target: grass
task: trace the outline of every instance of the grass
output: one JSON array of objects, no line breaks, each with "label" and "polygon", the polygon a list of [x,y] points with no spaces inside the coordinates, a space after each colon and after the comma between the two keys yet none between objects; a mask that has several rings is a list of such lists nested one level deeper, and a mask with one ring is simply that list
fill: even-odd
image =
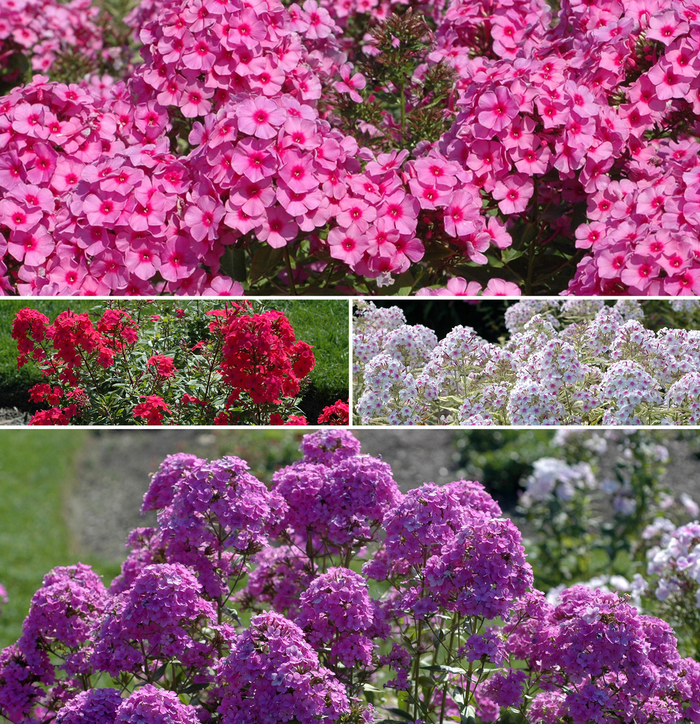
[{"label": "grass", "polygon": [[348,302],[340,300],[282,300],[271,302],[269,306],[284,312],[288,317],[298,337],[312,345],[317,364],[310,376],[310,387],[302,404],[309,423],[314,424],[324,406],[332,404],[339,398],[347,401],[349,385],[349,319]]},{"label": "grass", "polygon": [[[262,303],[261,307],[278,309],[287,315],[299,338],[313,345],[317,363],[310,376],[310,383],[302,405],[310,423],[314,423],[324,406],[332,404],[339,398],[348,399],[349,322],[347,302],[340,300],[283,300]],[[70,301],[35,301],[30,303],[19,300],[9,300],[0,305],[0,407],[18,407],[22,409],[36,409],[28,403],[28,389],[42,379],[38,367],[31,362],[18,371],[16,362],[17,352],[16,342],[10,337],[12,320],[19,309],[29,306],[39,310],[53,321],[58,314],[69,307],[77,312],[93,311],[103,303],[92,300]],[[180,307],[195,307],[203,312],[207,309],[220,308],[222,304],[221,300],[159,301],[158,305],[165,303]]]},{"label": "grass", "polygon": [[[21,633],[21,626],[33,594],[40,586],[44,575],[55,566],[75,564],[79,558],[64,518],[65,501],[73,483],[79,453],[86,440],[85,431],[49,430],[7,430],[0,433],[0,493],[3,503],[0,508],[0,582],[7,589],[10,600],[0,615],[0,648],[14,643]],[[118,567],[84,556],[81,562],[91,564],[107,583],[118,573]]]}]

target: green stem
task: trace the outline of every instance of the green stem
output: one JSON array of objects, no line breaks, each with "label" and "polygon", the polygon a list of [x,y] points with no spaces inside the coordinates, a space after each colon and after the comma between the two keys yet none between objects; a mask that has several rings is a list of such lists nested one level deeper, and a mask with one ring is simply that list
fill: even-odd
[{"label": "green stem", "polygon": [[289,284],[292,294],[296,297],[297,293],[293,277],[293,272],[289,250],[289,246],[285,244],[284,251],[285,262],[289,280]]},{"label": "green stem", "polygon": [[401,143],[403,147],[405,145],[406,123],[406,101],[405,90],[403,82],[399,85],[400,97],[400,113],[401,135]]}]

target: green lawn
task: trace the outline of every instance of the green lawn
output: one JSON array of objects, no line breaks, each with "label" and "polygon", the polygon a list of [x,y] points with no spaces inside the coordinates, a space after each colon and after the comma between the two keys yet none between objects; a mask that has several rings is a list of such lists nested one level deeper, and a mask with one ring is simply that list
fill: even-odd
[{"label": "green lawn", "polygon": [[[66,497],[73,483],[78,454],[86,439],[86,432],[74,430],[0,430],[0,541],[0,581],[7,590],[10,601],[0,615],[0,648],[15,642],[21,633],[21,626],[33,593],[38,589],[45,574],[54,566],[74,564],[79,560],[63,516]],[[118,566],[108,565],[83,557],[82,562],[90,564],[109,582],[118,571]]]},{"label": "green lawn", "polygon": [[269,303],[271,307],[282,311],[287,315],[299,338],[312,345],[317,364],[310,376],[311,387],[302,405],[310,424],[315,424],[323,406],[332,404],[340,397],[347,401],[349,384],[348,380],[349,366],[349,314],[347,301],[337,300],[278,300]]}]

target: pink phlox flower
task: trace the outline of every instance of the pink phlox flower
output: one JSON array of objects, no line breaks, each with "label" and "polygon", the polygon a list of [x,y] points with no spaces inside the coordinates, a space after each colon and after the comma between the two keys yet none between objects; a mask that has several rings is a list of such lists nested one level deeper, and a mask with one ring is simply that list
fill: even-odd
[{"label": "pink phlox flower", "polygon": [[236,109],[239,130],[243,133],[262,139],[271,139],[277,135],[277,128],[283,125],[286,119],[286,110],[273,101],[264,97],[259,96],[255,98],[243,101]]},{"label": "pink phlox flower", "polygon": [[402,234],[411,235],[416,231],[419,205],[416,199],[408,195],[402,190],[397,190],[385,199],[378,210],[377,215],[385,217],[388,225],[398,230]]},{"label": "pink phlox flower", "polygon": [[258,182],[248,182],[244,181],[238,185],[232,192],[230,196],[230,201],[232,205],[241,207],[245,213],[252,217],[262,216],[267,208],[274,203],[275,197],[275,192],[269,179],[265,179]]},{"label": "pink phlox flower", "polygon": [[451,201],[445,208],[444,213],[444,224],[446,233],[454,237],[458,237],[465,236],[474,232],[477,228],[475,222],[479,220],[480,216],[479,212],[480,204],[476,200],[473,194],[466,190],[459,190],[453,194]]},{"label": "pink phlox flower", "polygon": [[483,292],[483,296],[521,296],[522,293],[517,284],[498,278],[491,278]]},{"label": "pink phlox flower", "polygon": [[366,78],[360,73],[351,74],[353,69],[352,65],[346,63],[340,67],[339,72],[342,80],[334,84],[334,88],[340,93],[349,95],[352,100],[358,103],[362,102],[362,96],[356,91],[364,89],[366,85]]},{"label": "pink phlox flower", "polygon": [[124,258],[124,262],[127,269],[133,274],[140,279],[145,280],[152,278],[160,266],[160,259],[157,253],[152,246],[147,240],[139,240],[132,245],[126,252]]},{"label": "pink phlox flower", "polygon": [[237,145],[230,160],[231,169],[236,173],[247,178],[252,182],[258,182],[274,174],[277,170],[277,158],[273,156],[271,144],[267,141],[253,138],[242,139]]},{"label": "pink phlox flower", "polygon": [[11,256],[29,266],[38,266],[44,262],[55,248],[55,244],[50,235],[42,227],[38,227],[32,232],[16,232],[11,235],[7,245],[7,250]]},{"label": "pink phlox flower", "polygon": [[519,108],[512,95],[504,86],[497,86],[495,90],[484,93],[480,98],[478,104],[480,111],[478,115],[478,122],[487,129],[497,132],[504,130],[509,126],[513,118],[518,115]]},{"label": "pink phlox flower", "polygon": [[263,62],[257,63],[254,61],[251,65],[251,75],[249,79],[251,90],[261,90],[264,96],[271,97],[277,96],[285,83],[286,75],[284,70],[276,65],[269,56]]},{"label": "pink phlox flower", "polygon": [[687,33],[689,29],[688,23],[680,18],[675,9],[669,9],[662,13],[652,15],[649,21],[649,26],[646,32],[646,39],[657,40],[665,45],[669,45],[678,37]]},{"label": "pink phlox flower", "polygon": [[280,248],[285,246],[296,237],[299,229],[293,218],[283,209],[276,206],[272,206],[266,210],[266,216],[263,216],[262,225],[257,232],[257,237],[262,241],[266,241],[272,248]]},{"label": "pink phlox flower", "polygon": [[488,243],[493,245],[500,249],[506,248],[512,245],[513,241],[504,224],[495,216],[489,217],[484,229],[480,232],[480,236],[483,236]]},{"label": "pink phlox flower", "polygon": [[205,239],[212,240],[218,237],[218,230],[219,224],[225,213],[223,205],[219,202],[210,196],[200,196],[194,205],[189,206],[184,216],[184,221],[193,237],[196,241],[201,241]]},{"label": "pink phlox flower", "polygon": [[309,24],[309,28],[306,32],[306,37],[312,40],[327,38],[335,28],[335,24],[327,10],[319,5],[315,0],[306,0],[303,5],[303,9],[307,16]]},{"label": "pink phlox flower", "polygon": [[316,129],[316,123],[307,119],[288,116],[284,126],[284,134],[281,141],[282,148],[285,148],[293,145],[302,150],[311,150],[319,147],[322,143],[321,138]]},{"label": "pink phlox flower", "polygon": [[337,228],[330,231],[328,237],[329,251],[331,256],[344,262],[352,268],[359,262],[368,247],[368,242],[363,230],[356,225],[352,225],[346,229],[341,229]]},{"label": "pink phlox flower", "polygon": [[338,223],[341,227],[347,228],[354,224],[358,226],[362,231],[366,231],[370,223],[374,221],[377,216],[377,212],[376,208],[367,204],[364,199],[346,196],[339,202],[339,211],[336,218]]},{"label": "pink phlox flower", "polygon": [[529,201],[533,194],[534,186],[531,179],[521,174],[514,174],[501,181],[497,181],[493,193],[493,198],[499,201],[498,206],[500,211],[505,214],[513,214],[523,212],[527,207]]},{"label": "pink phlox flower", "polygon": [[284,164],[279,171],[279,177],[291,190],[298,193],[302,193],[310,191],[319,186],[319,180],[313,172],[314,161],[312,154],[302,154],[292,151],[285,155]]}]

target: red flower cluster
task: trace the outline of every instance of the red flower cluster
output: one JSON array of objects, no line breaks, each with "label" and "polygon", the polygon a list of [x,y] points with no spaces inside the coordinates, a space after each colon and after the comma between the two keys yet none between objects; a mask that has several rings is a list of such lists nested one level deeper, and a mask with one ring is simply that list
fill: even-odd
[{"label": "red flower cluster", "polygon": [[133,413],[133,417],[146,419],[148,425],[161,425],[166,414],[172,414],[172,411],[162,398],[156,395],[141,396],[146,401],[135,406]]},{"label": "red flower cluster", "polygon": [[[13,321],[11,336],[17,341],[19,352],[18,367],[25,366],[29,357],[42,364],[45,375],[56,374],[59,381],[72,385],[79,383],[75,370],[82,366],[87,356],[94,356],[97,364],[106,369],[113,363],[114,355],[128,344],[134,344],[138,339],[136,322],[126,313],[109,310],[95,326],[87,313],[75,314],[70,310],[60,313],[52,325],[46,316],[33,309],[27,308],[20,310]],[[47,351],[49,340],[54,352]]]},{"label": "red flower cluster", "polygon": [[318,424],[340,426],[349,424],[349,404],[338,399],[333,405],[325,407],[318,419]]},{"label": "red flower cluster", "polygon": [[177,370],[174,365],[174,360],[170,357],[162,355],[155,355],[150,357],[146,366],[155,368],[155,373],[161,378],[166,379],[175,376]]},{"label": "red flower cluster", "polygon": [[30,401],[37,403],[46,402],[53,406],[58,404],[63,394],[62,389],[56,386],[52,387],[50,384],[44,383],[40,383],[33,386],[30,391]]},{"label": "red flower cluster", "polygon": [[315,361],[311,346],[302,341],[296,341],[295,332],[283,312],[272,310],[264,313],[247,316],[231,316],[224,330],[223,358],[220,369],[223,379],[236,390],[230,398],[232,402],[238,399],[241,391],[247,392],[254,404],[277,403],[281,397],[295,397],[299,392],[301,380],[310,373],[314,366]]}]

